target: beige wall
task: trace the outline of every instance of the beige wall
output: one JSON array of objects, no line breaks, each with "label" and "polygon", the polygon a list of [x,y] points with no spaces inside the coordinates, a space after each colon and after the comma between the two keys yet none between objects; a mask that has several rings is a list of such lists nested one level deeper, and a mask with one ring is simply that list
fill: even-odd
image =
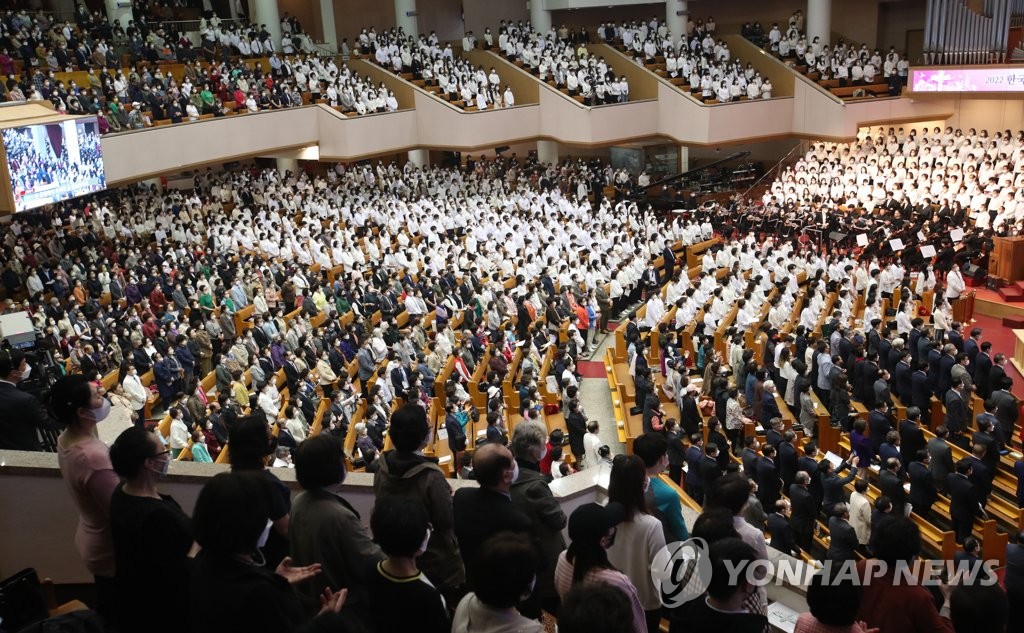
[{"label": "beige wall", "polygon": [[986,99],[960,97],[953,100],[954,113],[945,124],[966,130],[971,127],[993,131],[1009,129],[1014,133],[1024,128],[1024,100],[1016,99]]},{"label": "beige wall", "polygon": [[832,29],[834,33],[839,33],[847,39],[859,44],[864,42],[870,47],[876,46],[878,24],[879,6],[878,0],[832,0]]},{"label": "beige wall", "polygon": [[289,148],[316,144],[318,140],[317,120],[313,114],[318,105],[232,116],[170,126],[164,126],[106,137],[102,140],[104,165],[108,184],[115,184],[180,170],[186,166],[228,161],[236,158],[256,155],[269,149]]},{"label": "beige wall", "polygon": [[347,38],[350,46],[354,47],[355,40],[363,28],[375,27],[379,31],[388,29],[396,26],[394,4],[392,0],[333,0],[334,5],[335,24],[339,45],[343,38]]}]

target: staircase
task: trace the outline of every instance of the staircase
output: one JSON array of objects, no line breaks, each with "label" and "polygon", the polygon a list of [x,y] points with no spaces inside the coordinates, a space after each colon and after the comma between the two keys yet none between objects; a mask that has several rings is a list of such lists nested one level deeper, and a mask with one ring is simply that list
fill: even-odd
[{"label": "staircase", "polygon": [[998,293],[1003,300],[1009,303],[1015,303],[1024,302],[1024,281],[1018,281],[1013,284],[1003,286],[997,289]]}]

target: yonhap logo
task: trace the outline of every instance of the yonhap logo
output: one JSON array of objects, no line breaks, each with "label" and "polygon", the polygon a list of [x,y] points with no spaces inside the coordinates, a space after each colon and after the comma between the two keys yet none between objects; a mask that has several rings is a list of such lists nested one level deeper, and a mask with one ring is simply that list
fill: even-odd
[{"label": "yonhap logo", "polygon": [[651,577],[660,594],[663,605],[668,608],[676,608],[698,597],[704,593],[710,580],[712,573],[707,544],[702,538],[693,538],[683,542],[675,542],[665,545],[655,556],[651,565]]}]

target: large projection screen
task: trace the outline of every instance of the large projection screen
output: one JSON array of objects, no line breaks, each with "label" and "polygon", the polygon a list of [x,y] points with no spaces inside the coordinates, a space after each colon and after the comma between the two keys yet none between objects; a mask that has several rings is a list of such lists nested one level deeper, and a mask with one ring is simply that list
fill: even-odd
[{"label": "large projection screen", "polygon": [[5,157],[4,175],[10,187],[14,212],[22,212],[105,189],[105,179],[99,130],[96,117],[82,117],[68,120],[5,128],[0,131]]}]

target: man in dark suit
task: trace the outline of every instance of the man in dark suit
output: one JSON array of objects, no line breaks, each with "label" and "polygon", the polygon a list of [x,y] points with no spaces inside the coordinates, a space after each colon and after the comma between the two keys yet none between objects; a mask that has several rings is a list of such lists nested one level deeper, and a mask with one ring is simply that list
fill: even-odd
[{"label": "man in dark suit", "polygon": [[778,467],[775,462],[776,452],[775,448],[770,445],[765,445],[762,450],[762,457],[757,464],[757,474],[758,496],[764,508],[774,508],[776,501],[780,498],[781,480]]},{"label": "man in dark suit", "polygon": [[955,356],[957,352],[956,348],[952,344],[948,343],[942,347],[941,355],[938,361],[937,384],[937,388],[936,395],[941,398],[952,385],[952,368],[956,363]]},{"label": "man in dark suit", "polygon": [[[836,504],[846,501],[844,486],[856,478],[859,459],[855,454],[849,461],[843,461],[837,469],[826,459],[822,459],[819,463],[819,470],[823,491],[823,507],[827,515],[833,515]],[[841,478],[840,474],[847,469],[851,470],[847,476]]]},{"label": "man in dark suit", "polygon": [[769,380],[764,383],[761,405],[761,415],[760,420],[766,427],[772,419],[782,417],[779,407],[775,399],[776,389],[774,381]]},{"label": "man in dark suit", "polygon": [[906,406],[915,406],[924,411],[929,411],[932,392],[926,371],[927,363],[919,363],[917,368],[911,376],[911,392],[910,402],[903,401]]},{"label": "man in dark suit", "polygon": [[972,328],[969,338],[964,341],[963,350],[967,355],[969,360],[969,365],[973,372],[976,357],[980,350],[979,346],[982,333],[981,328]]},{"label": "man in dark suit", "polygon": [[823,492],[819,475],[819,461],[820,457],[816,443],[811,441],[804,444],[804,454],[798,458],[798,471],[805,471],[810,477],[809,490],[815,502],[815,515],[819,511],[823,497]]},{"label": "man in dark suit", "polygon": [[687,464],[687,469],[685,479],[685,490],[689,496],[699,503],[703,504],[704,496],[704,488],[701,477],[700,470],[700,464],[704,457],[703,440],[700,433],[696,433],[691,436],[691,443],[685,454],[685,460]]},{"label": "man in dark suit", "polygon": [[910,482],[910,491],[908,499],[912,506],[912,510],[919,516],[928,521],[932,506],[939,496],[930,468],[930,457],[926,449],[920,449],[914,455],[914,459],[908,466],[908,470]]},{"label": "man in dark suit", "polygon": [[851,560],[856,560],[856,551],[859,545],[859,541],[855,530],[849,522],[849,512],[846,502],[841,502],[835,506],[833,514],[829,519],[828,524],[830,540],[825,559],[836,562],[841,562]]},{"label": "man in dark suit", "polygon": [[672,249],[672,240],[666,240],[662,254],[664,262],[664,279],[666,282],[673,279],[675,267],[675,255]]},{"label": "man in dark suit", "polygon": [[979,396],[986,400],[990,395],[992,390],[990,386],[989,376],[992,368],[991,349],[991,342],[986,341],[980,343],[978,353],[972,362],[972,377]]},{"label": "man in dark suit", "polygon": [[919,424],[921,412],[917,407],[908,407],[906,410],[906,418],[899,423],[900,448],[903,461],[905,467],[914,459],[918,451],[926,448],[927,442],[924,433]]},{"label": "man in dark suit", "polygon": [[881,493],[889,498],[894,506],[894,512],[903,515],[907,497],[906,491],[903,486],[903,477],[900,475],[901,463],[898,458],[890,458],[884,461],[884,469],[880,471],[878,485]]},{"label": "man in dark suit", "polygon": [[758,452],[760,445],[756,437],[751,435],[744,438],[744,446],[740,454],[744,475],[749,479],[756,480],[756,466],[759,456]]},{"label": "man in dark suit", "polygon": [[984,508],[987,504],[988,498],[992,490],[992,483],[995,475],[994,471],[989,470],[985,462],[985,446],[979,444],[972,447],[971,454],[965,459],[971,463],[972,471],[970,479],[975,488],[976,493],[979,505]]},{"label": "man in dark suit", "polygon": [[911,384],[912,372],[910,364],[910,354],[904,350],[899,352],[899,358],[894,366],[891,388],[892,392],[904,403],[908,403],[912,402],[912,391]]},{"label": "man in dark suit", "polygon": [[1011,378],[1004,376],[999,384],[991,383],[996,390],[992,392],[991,397],[995,406],[994,414],[998,420],[1006,442],[1010,442],[1013,438],[1020,413],[1020,407],[1016,398],[1011,392],[1013,382]]},{"label": "man in dark suit", "polygon": [[496,444],[485,444],[476,451],[473,457],[473,469],[480,488],[462,487],[456,491],[453,498],[454,531],[464,563],[469,569],[480,545],[488,538],[499,532],[508,531],[527,533],[531,530],[531,522],[528,516],[513,504],[510,495],[511,486],[516,470],[512,453],[506,447]]},{"label": "man in dark suit", "polygon": [[783,483],[783,489],[787,491],[792,484],[796,473],[798,469],[798,461],[796,448],[794,446],[795,434],[792,430],[786,430],[783,434],[783,440],[779,445],[777,449],[779,468],[779,473]]},{"label": "man in dark suit", "polygon": [[984,418],[979,416],[977,422],[980,429],[972,434],[972,446],[983,446],[985,450],[982,460],[990,473],[997,473],[1000,457],[999,446],[995,438],[995,422],[990,418]]},{"label": "man in dark suit", "polygon": [[930,458],[930,468],[936,488],[944,493],[947,489],[948,477],[954,470],[951,447],[947,440],[949,433],[945,426],[940,426],[935,429],[935,437],[928,441],[927,448]]},{"label": "man in dark suit", "polygon": [[888,404],[880,401],[870,413],[868,419],[869,439],[873,447],[875,455],[877,455],[881,446],[892,427],[892,422],[888,412]]},{"label": "man in dark suit", "polygon": [[956,350],[956,353],[963,353],[965,350],[964,346],[965,342],[963,338],[962,328],[962,324],[958,322],[954,322],[951,324],[951,328],[947,333],[947,341],[954,346]]},{"label": "man in dark suit", "polygon": [[775,549],[793,556],[799,556],[799,551],[790,522],[790,502],[784,499],[776,501],[776,511],[768,515],[767,522],[767,528],[771,536],[770,546]]},{"label": "man in dark suit", "polygon": [[818,506],[810,491],[811,475],[805,471],[798,471],[789,492],[791,507],[790,523],[797,545],[805,551],[809,551],[812,545],[814,528],[818,514]]},{"label": "man in dark suit", "polygon": [[39,438],[39,430],[59,431],[62,427],[47,412],[40,401],[34,396],[18,388],[17,383],[30,376],[31,370],[23,352],[3,349],[0,353],[0,411],[4,412],[0,417],[0,449],[8,450],[39,451],[44,450]]},{"label": "man in dark suit", "polygon": [[1008,361],[1004,353],[998,353],[993,356],[993,363],[988,376],[990,390],[994,393],[999,390],[1004,382],[1003,379],[1007,377],[1005,367]]},{"label": "man in dark suit", "polygon": [[705,453],[698,466],[705,496],[705,503],[709,502],[711,494],[714,488],[714,482],[718,480],[722,475],[722,470],[718,461],[720,450],[715,442],[710,442],[705,445]]},{"label": "man in dark suit", "polygon": [[782,440],[782,431],[784,427],[784,424],[780,416],[772,419],[767,429],[765,443],[770,446],[777,449]]},{"label": "man in dark suit", "polygon": [[953,436],[957,436],[963,433],[967,428],[969,424],[970,415],[965,396],[962,392],[962,381],[958,381],[945,393],[945,402],[946,412],[944,424]]},{"label": "man in dark suit", "polygon": [[974,517],[978,514],[979,508],[975,488],[970,479],[972,472],[972,464],[968,459],[964,459],[957,463],[955,472],[948,476],[948,487],[950,495],[950,515],[956,535],[956,541],[961,544],[966,537],[971,535]]}]

